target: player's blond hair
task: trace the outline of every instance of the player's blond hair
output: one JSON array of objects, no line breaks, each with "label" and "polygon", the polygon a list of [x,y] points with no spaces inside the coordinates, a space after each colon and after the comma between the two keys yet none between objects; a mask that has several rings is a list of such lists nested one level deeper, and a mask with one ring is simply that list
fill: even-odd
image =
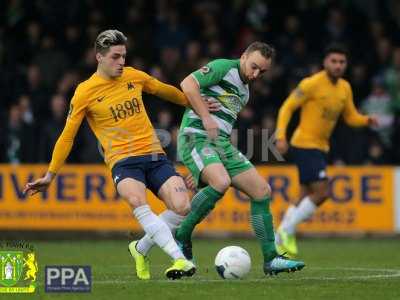
[{"label": "player's blond hair", "polygon": [[95,53],[99,53],[104,54],[109,50],[111,46],[120,45],[126,45],[127,39],[127,38],[123,33],[119,31],[114,29],[109,29],[111,30],[106,30],[102,32],[97,36],[94,47],[95,51]]}]

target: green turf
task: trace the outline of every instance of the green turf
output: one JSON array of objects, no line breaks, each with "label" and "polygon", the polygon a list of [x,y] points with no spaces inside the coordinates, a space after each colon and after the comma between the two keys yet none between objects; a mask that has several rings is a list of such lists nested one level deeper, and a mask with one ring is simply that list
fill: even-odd
[{"label": "green turf", "polygon": [[[170,263],[167,257],[158,249],[153,249],[151,254],[152,272],[153,279],[146,282],[140,281],[135,277],[133,263],[127,251],[127,242],[119,241],[77,241],[33,242],[36,251],[40,269],[38,281],[39,286],[34,295],[0,294],[0,299],[118,299],[203,299],[207,300],[218,299],[325,299],[364,299],[400,299],[400,241],[396,239],[364,239],[360,240],[346,239],[306,239],[299,242],[301,257],[306,263],[306,267],[303,271],[290,274],[281,274],[275,277],[265,277],[262,271],[261,256],[257,243],[252,240],[196,240],[194,246],[195,255],[199,268],[195,277],[178,281],[167,281],[162,273]],[[70,265],[91,265],[93,280],[92,293],[76,294],[65,293],[49,294],[44,292],[44,265]],[[239,245],[248,250],[252,258],[252,271],[246,279],[233,281],[220,279],[214,269],[213,260],[219,249],[228,245]]]}]

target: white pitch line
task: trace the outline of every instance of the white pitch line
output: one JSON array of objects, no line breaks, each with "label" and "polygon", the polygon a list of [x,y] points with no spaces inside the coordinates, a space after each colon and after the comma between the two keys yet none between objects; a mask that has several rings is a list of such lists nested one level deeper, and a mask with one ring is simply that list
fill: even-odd
[{"label": "white pitch line", "polygon": [[[381,274],[359,275],[343,276],[337,277],[311,276],[303,277],[285,278],[281,276],[275,277],[268,277],[256,279],[252,279],[236,280],[237,283],[265,282],[268,280],[274,280],[274,279],[286,281],[303,281],[308,280],[331,281],[357,280],[383,279],[400,277],[400,269],[392,269],[352,267],[336,267],[330,268],[312,267],[306,269],[313,270],[333,270],[375,272],[381,272],[392,273],[390,274]],[[155,282],[164,283],[179,283],[192,284],[214,282],[226,282],[229,280],[217,279],[210,279],[202,278],[197,276],[192,279],[175,280],[157,279],[146,281],[139,281],[142,283],[148,283],[150,284]],[[127,284],[135,282],[138,282],[135,276],[128,276],[124,275],[124,277],[131,277],[131,280],[126,280],[116,279],[94,280],[91,282],[95,285],[106,285],[110,284],[117,285]],[[43,285],[40,281],[38,285]]]}]

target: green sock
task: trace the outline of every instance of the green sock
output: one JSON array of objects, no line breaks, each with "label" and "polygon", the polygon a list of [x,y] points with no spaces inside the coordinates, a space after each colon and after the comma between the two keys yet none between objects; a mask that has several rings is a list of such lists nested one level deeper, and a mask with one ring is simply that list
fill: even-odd
[{"label": "green sock", "polygon": [[273,221],[269,206],[271,198],[267,197],[260,200],[256,200],[252,199],[251,204],[251,223],[253,227],[255,234],[261,245],[262,251],[264,258],[265,262],[271,261],[277,254],[275,246],[275,239],[273,227]]},{"label": "green sock", "polygon": [[202,221],[209,213],[215,206],[215,203],[224,195],[217,191],[210,186],[207,186],[199,191],[197,194],[195,194],[192,200],[190,213],[187,215],[180,225],[176,232],[176,236],[177,240],[184,241],[190,241],[191,239],[192,233],[196,225]]}]

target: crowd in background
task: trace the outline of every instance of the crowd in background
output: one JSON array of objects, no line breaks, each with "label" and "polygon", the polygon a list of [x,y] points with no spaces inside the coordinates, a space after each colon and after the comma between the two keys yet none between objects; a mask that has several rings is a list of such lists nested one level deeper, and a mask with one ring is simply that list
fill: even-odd
[{"label": "crowd in background", "polygon": [[[271,163],[276,160],[270,154],[268,162],[262,159],[261,135],[274,133],[278,109],[290,92],[302,78],[321,69],[322,49],[330,42],[341,42],[348,47],[350,55],[346,77],[352,85],[355,104],[361,112],[378,115],[380,126],[372,129],[351,129],[340,121],[333,135],[330,162],[334,164],[400,164],[400,146],[396,143],[400,137],[400,1],[380,0],[329,1],[325,0],[273,1],[219,1],[201,0],[193,1],[165,0],[151,1],[139,0],[104,1],[90,0],[48,1],[40,0],[26,1],[0,1],[0,163],[26,163],[49,162],[54,144],[63,128],[70,100],[77,84],[95,72],[97,63],[93,51],[93,43],[98,33],[106,29],[119,29],[128,36],[128,50],[127,65],[143,70],[162,81],[177,86],[185,76],[215,58],[237,58],[251,41],[260,40],[272,44],[277,49],[277,58],[272,70],[261,80],[252,84],[249,104],[241,113],[237,125],[235,141],[243,153],[248,153],[248,140],[247,129],[253,129],[254,150],[251,157],[254,163]],[[183,108],[159,100],[149,95],[143,95],[146,109],[155,127],[172,133],[166,149],[171,159],[176,160],[176,136]],[[85,121],[80,130],[68,161],[75,163],[94,163],[102,161],[97,141]],[[297,120],[296,116],[289,127],[293,130]]]}]

